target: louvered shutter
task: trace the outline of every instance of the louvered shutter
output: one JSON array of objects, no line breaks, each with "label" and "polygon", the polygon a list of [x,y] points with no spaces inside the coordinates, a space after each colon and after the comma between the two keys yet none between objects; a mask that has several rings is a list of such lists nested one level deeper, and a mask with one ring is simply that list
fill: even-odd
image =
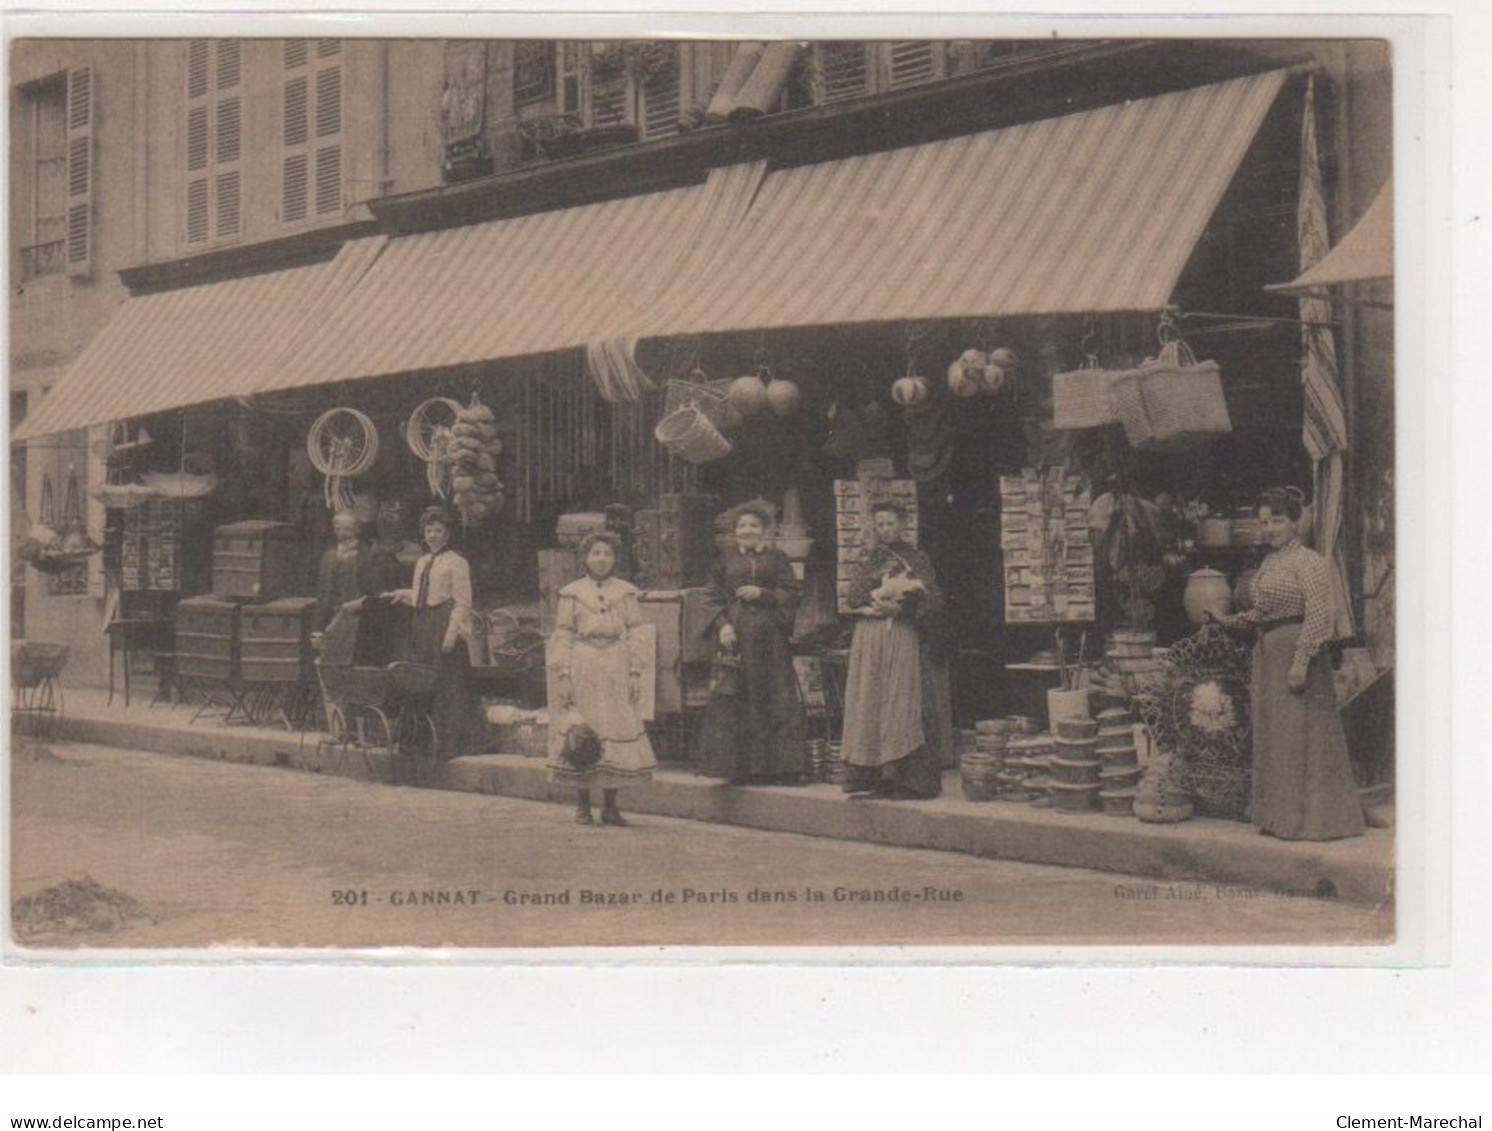
[{"label": "louvered shutter", "polygon": [[678,133],[681,109],[680,100],[680,74],[676,72],[665,72],[642,85],[643,107],[643,137],[650,138],[668,136]]},{"label": "louvered shutter", "polygon": [[821,88],[819,95],[822,102],[830,103],[864,95],[869,91],[870,70],[867,44],[863,42],[824,42],[816,45],[819,77]]},{"label": "louvered shutter", "polygon": [[89,66],[69,70],[67,77],[67,210],[66,257],[68,274],[76,276],[89,276],[92,267],[93,185],[93,132],[95,93],[94,79]]},{"label": "louvered shutter", "polygon": [[282,222],[291,223],[305,220],[309,213],[309,171],[307,154],[300,153],[285,157],[283,164],[282,205]]},{"label": "louvered shutter", "polygon": [[318,215],[338,214],[342,208],[341,190],[342,186],[341,145],[333,145],[317,149],[315,167],[315,210]]},{"label": "louvered shutter", "polygon": [[941,63],[936,45],[928,41],[892,41],[887,48],[887,84],[892,89],[914,85],[934,80],[940,75]]}]

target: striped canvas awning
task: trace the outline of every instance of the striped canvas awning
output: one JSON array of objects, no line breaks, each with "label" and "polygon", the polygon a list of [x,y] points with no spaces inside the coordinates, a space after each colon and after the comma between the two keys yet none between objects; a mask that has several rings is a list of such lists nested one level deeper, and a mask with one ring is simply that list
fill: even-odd
[{"label": "striped canvas awning", "polygon": [[723,245],[744,214],[764,171],[758,163],[715,169],[705,184],[394,239],[355,291],[298,351],[297,361],[259,388],[263,391],[581,348],[655,319],[659,297],[695,275],[701,252]]},{"label": "striped canvas awning", "polygon": [[1278,293],[1297,295],[1325,287],[1390,278],[1393,273],[1393,195],[1391,181],[1383,186],[1362,218],[1322,259],[1289,283],[1271,285],[1264,289]]},{"label": "striped canvas awning", "polygon": [[279,375],[295,341],[351,291],[387,241],[384,236],[350,242],[332,259],[323,263],[127,299],[37,407],[12,434],[15,441],[251,393]]},{"label": "striped canvas awning", "polygon": [[1162,96],[902,149],[771,172],[766,176],[745,219],[714,259],[714,268],[632,333],[651,336],[879,321],[1152,310],[1162,308],[1286,78],[1277,71]]}]

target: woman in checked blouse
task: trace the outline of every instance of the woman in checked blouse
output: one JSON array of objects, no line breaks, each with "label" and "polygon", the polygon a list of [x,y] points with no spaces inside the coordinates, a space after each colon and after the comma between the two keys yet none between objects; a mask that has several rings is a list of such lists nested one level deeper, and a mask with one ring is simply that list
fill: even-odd
[{"label": "woman in checked blouse", "polygon": [[1260,496],[1258,514],[1269,551],[1253,582],[1254,608],[1221,621],[1225,626],[1248,625],[1258,630],[1252,668],[1252,724],[1253,730],[1252,821],[1261,831],[1286,839],[1327,840],[1362,834],[1365,821],[1336,701],[1332,669],[1325,647],[1331,636],[1331,595],[1329,570],[1325,558],[1300,544],[1298,532],[1303,500],[1297,491],[1273,489]]}]

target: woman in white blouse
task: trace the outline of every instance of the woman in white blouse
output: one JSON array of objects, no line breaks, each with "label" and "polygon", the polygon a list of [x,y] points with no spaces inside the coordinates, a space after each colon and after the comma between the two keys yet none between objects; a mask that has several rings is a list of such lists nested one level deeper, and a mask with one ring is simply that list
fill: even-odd
[{"label": "woman in white blouse", "polygon": [[420,523],[427,551],[415,564],[412,588],[393,591],[391,598],[414,609],[409,659],[432,666],[438,671],[431,709],[440,757],[447,758],[479,753],[485,748],[485,724],[472,676],[471,654],[475,644],[472,626],[472,590],[468,562],[451,548],[452,520],[442,507],[430,507],[422,514]]}]

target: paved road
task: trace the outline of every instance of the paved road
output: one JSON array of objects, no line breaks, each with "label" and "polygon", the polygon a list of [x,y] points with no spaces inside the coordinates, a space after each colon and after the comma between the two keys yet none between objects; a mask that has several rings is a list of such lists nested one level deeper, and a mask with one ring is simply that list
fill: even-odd
[{"label": "paved road", "polygon": [[41,752],[17,750],[12,763],[12,897],[21,898],[87,877],[136,901],[149,918],[135,916],[80,931],[54,916],[16,923],[21,941],[41,946],[504,946],[707,944],[1282,943],[1380,940],[1392,929],[1388,910],[1161,883],[1082,870],[982,860],[955,854],[873,846],[642,815],[629,829],[576,827],[565,807],[498,797],[394,788],[305,773],[90,746],[59,744]]}]

